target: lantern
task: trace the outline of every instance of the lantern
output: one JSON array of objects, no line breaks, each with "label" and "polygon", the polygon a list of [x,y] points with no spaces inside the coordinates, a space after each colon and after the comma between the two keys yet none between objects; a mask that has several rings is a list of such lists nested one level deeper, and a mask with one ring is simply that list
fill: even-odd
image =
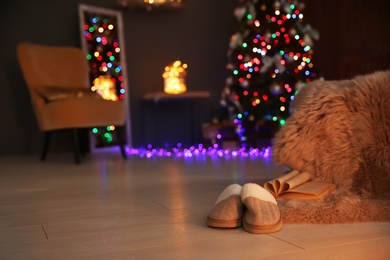
[{"label": "lantern", "polygon": [[185,80],[187,64],[185,64],[178,60],[172,63],[165,67],[165,70],[162,76],[164,79],[164,92],[170,94],[178,94],[183,93],[187,91]]}]

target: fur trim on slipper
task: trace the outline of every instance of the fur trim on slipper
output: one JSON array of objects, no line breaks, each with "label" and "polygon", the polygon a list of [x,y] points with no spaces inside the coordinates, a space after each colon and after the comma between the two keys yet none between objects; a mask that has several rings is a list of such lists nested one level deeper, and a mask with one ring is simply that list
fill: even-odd
[{"label": "fur trim on slipper", "polygon": [[242,226],[243,205],[241,199],[241,193],[242,187],[238,184],[232,184],[227,187],[222,192],[215,203],[214,207],[210,213],[207,218],[207,225],[211,227],[224,228],[234,228]]},{"label": "fur trim on slipper", "polygon": [[282,228],[282,221],[280,212],[275,199],[270,193],[259,185],[254,183],[246,183],[242,188],[241,195],[241,199],[246,208],[246,210],[243,219],[243,227],[247,232],[257,234],[277,232]]}]

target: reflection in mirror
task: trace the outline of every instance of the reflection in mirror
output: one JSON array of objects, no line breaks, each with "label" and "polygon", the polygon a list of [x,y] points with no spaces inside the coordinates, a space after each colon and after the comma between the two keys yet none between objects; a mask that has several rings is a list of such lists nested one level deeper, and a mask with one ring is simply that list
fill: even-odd
[{"label": "reflection in mirror", "polygon": [[[124,44],[123,27],[122,17],[119,11],[80,4],[79,11],[81,38],[82,47],[85,53],[90,66],[90,79],[91,89],[95,91],[105,99],[115,101],[125,101],[127,112],[126,129],[126,136],[124,139],[128,146],[132,146],[131,139],[131,132],[129,102],[129,94],[127,86],[126,59]],[[93,128],[90,141],[92,152],[99,148],[118,146],[118,132],[114,126],[108,126],[104,128]]]}]

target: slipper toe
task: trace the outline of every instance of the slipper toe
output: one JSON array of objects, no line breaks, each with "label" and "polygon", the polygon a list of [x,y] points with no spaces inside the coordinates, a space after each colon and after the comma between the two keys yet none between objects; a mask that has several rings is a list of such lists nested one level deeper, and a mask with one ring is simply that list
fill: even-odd
[{"label": "slipper toe", "polygon": [[242,201],[246,208],[245,214],[243,218],[243,226],[246,231],[254,234],[271,233],[279,231],[282,227],[282,221],[280,212],[275,199],[270,193],[259,185],[252,183],[248,183],[243,186],[241,196]]},{"label": "slipper toe", "polygon": [[242,226],[243,205],[241,198],[241,191],[242,187],[238,184],[232,184],[227,187],[219,196],[213,208],[209,214],[207,218],[207,225],[211,227],[224,228],[234,228]]}]

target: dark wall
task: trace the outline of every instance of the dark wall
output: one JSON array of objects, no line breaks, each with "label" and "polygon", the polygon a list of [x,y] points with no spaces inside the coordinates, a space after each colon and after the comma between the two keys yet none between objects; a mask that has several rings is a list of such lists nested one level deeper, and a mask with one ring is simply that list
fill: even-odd
[{"label": "dark wall", "polygon": [[[188,0],[183,10],[153,13],[123,10],[124,28],[127,62],[133,142],[134,146],[144,145],[158,138],[161,143],[187,140],[192,134],[190,127],[195,126],[195,138],[199,139],[199,128],[202,122],[210,120],[213,110],[218,104],[218,100],[225,81],[228,44],[231,34],[235,33],[236,23],[233,12],[237,0]],[[78,0],[56,1],[41,0],[31,1],[15,0],[0,2],[0,45],[2,53],[0,60],[0,116],[2,120],[0,128],[0,155],[37,153],[40,149],[42,138],[37,126],[29,99],[29,95],[16,60],[16,44],[24,40],[43,44],[80,46],[80,33],[78,15],[78,4],[83,3],[103,7],[113,8],[114,0]],[[306,1],[305,21],[320,31],[320,40],[314,47],[314,61],[326,79],[340,79],[389,67],[390,18],[387,14],[389,4],[387,0],[342,0]],[[149,92],[160,91],[164,88],[161,76],[164,66],[178,58],[189,64],[187,80],[188,90],[208,90],[212,93],[210,103],[201,100],[193,103],[163,104],[160,111],[163,116],[156,121],[153,107],[142,101],[142,96]],[[70,149],[69,144],[70,136],[66,132],[54,140],[54,150],[61,151]],[[157,123],[159,134],[154,131]],[[193,122],[191,116],[196,116]]]},{"label": "dark wall", "polygon": [[320,39],[314,47],[314,58],[313,60],[322,72],[325,79],[347,79],[356,75],[370,73],[376,70],[390,69],[390,16],[387,14],[390,7],[390,1],[386,0],[373,0],[369,1],[361,0],[317,0],[315,1],[306,1],[305,19],[315,28],[319,30],[320,34]]}]

